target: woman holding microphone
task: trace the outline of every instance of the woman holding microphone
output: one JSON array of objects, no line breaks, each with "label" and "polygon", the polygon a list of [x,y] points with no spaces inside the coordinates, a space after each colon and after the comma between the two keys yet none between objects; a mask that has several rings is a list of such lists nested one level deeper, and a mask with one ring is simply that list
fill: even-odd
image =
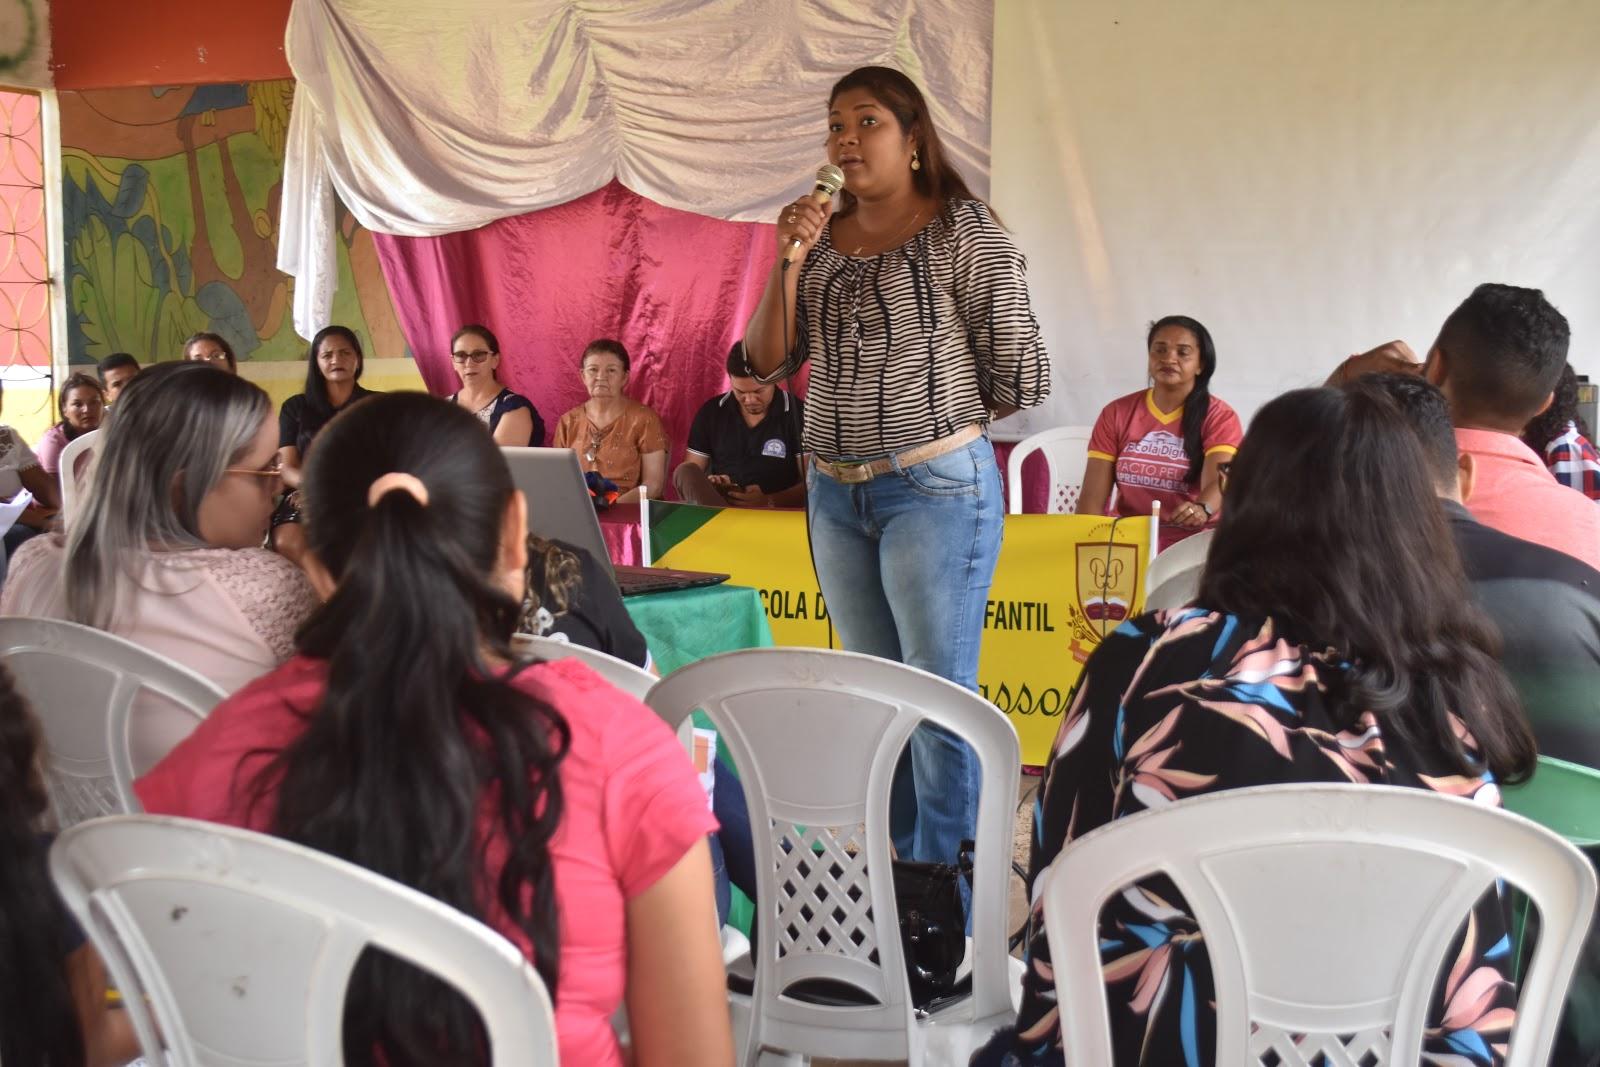
[{"label": "woman holding microphone", "polygon": [[[837,212],[807,196],[783,208],[776,227],[780,254],[744,339],[754,377],[770,383],[812,362],[803,440],[812,460],[807,473],[809,536],[819,584],[844,648],[910,664],[975,690],[985,605],[1000,547],[1004,507],[998,471],[986,429],[991,420],[1043,401],[1050,389],[1049,367],[1026,290],[1024,260],[985,204],[974,196],[945,156],[921,91],[903,73],[865,66],[834,85],[828,107],[828,160],[845,174]],[[913,737],[895,783],[892,824],[899,857],[954,864],[961,839],[974,835],[979,784],[977,761],[967,745],[936,727],[923,727]]]}]

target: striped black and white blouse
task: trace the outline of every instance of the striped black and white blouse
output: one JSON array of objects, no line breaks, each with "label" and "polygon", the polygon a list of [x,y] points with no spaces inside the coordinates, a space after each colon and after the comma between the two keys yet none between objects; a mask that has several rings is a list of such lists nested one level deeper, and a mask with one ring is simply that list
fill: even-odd
[{"label": "striped black and white blouse", "polygon": [[808,360],[812,362],[803,439],[807,450],[827,460],[871,458],[923,444],[989,419],[989,406],[1034,407],[1050,393],[1050,370],[1026,287],[1024,258],[982,202],[957,201],[903,246],[872,257],[847,256],[831,244],[831,222],[803,263],[798,285],[796,344],[788,362],[765,380],[775,380]]}]

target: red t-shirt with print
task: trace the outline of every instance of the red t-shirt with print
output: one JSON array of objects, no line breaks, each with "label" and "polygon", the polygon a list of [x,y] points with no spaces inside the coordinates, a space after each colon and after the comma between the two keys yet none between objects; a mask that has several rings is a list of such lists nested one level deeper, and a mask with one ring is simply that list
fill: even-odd
[{"label": "red t-shirt with print", "polygon": [[[1151,514],[1153,502],[1160,501],[1164,517],[1172,515],[1176,507],[1197,497],[1199,485],[1185,483],[1190,461],[1184,446],[1181,423],[1183,407],[1167,413],[1158,409],[1151,388],[1116,399],[1104,408],[1096,422],[1088,445],[1088,456],[1114,463],[1116,493],[1115,514],[1126,517]],[[1204,455],[1235,453],[1243,435],[1239,417],[1226,402],[1212,396],[1200,439]]]}]

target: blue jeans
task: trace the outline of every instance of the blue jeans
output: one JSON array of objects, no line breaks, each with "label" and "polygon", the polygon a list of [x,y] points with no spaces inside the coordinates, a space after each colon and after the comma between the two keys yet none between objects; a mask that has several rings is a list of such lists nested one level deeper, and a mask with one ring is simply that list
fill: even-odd
[{"label": "blue jeans", "polygon": [[[832,625],[845,649],[909,664],[976,691],[978,660],[987,599],[1001,544],[1004,509],[999,475],[990,441],[986,437],[924,463],[896,469],[865,483],[847,486],[812,469],[808,471],[808,525],[814,565]],[[913,735],[896,773],[891,801],[891,831],[899,858],[955,864],[960,841],[974,837],[981,774],[972,748],[940,727],[922,726]]]}]

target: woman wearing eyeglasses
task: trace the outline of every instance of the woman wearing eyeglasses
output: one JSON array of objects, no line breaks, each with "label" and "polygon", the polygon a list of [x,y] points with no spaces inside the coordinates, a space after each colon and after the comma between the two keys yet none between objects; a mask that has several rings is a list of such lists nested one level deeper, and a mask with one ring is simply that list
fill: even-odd
[{"label": "woman wearing eyeglasses", "polygon": [[452,365],[461,383],[461,389],[449,399],[472,413],[487,426],[498,446],[538,446],[543,445],[545,430],[542,418],[527,398],[501,385],[497,373],[501,358],[497,339],[488,328],[476,324],[469,324],[460,328],[452,339],[451,350]]},{"label": "woman wearing eyeglasses", "polygon": [[[279,486],[278,437],[269,396],[254,383],[199,362],[165,362],[144,371],[128,384],[103,432],[84,505],[67,532],[35,537],[16,552],[0,601],[0,614],[63,619],[102,629],[187,666],[231,693],[291,655],[293,634],[316,602],[302,571],[279,555],[261,548]],[[156,757],[194,724],[186,717],[138,734],[134,756]]]},{"label": "woman wearing eyeglasses", "polygon": [[641,485],[650,499],[660,499],[666,483],[668,440],[658,415],[650,408],[624,394],[631,366],[628,354],[621,342],[603,338],[587,345],[580,362],[582,380],[590,399],[565,413],[557,424],[553,446],[575,449],[585,472],[595,471],[618,487],[619,502],[638,501]]},{"label": "woman wearing eyeglasses", "polygon": [[205,363],[237,375],[237,358],[229,342],[219,334],[211,332],[198,332],[186,339],[183,346],[183,360]]}]

